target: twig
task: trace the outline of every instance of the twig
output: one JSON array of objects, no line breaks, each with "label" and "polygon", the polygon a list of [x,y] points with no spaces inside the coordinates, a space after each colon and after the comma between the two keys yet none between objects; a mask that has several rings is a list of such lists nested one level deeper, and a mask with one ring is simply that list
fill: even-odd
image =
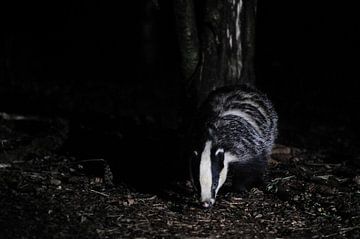
[{"label": "twig", "polygon": [[324,163],[316,163],[306,162],[303,164],[310,166],[329,166],[338,167],[342,165],[340,164]]},{"label": "twig", "polygon": [[0,163],[0,169],[8,168],[11,167],[11,164],[4,163]]},{"label": "twig", "polygon": [[322,236],[325,238],[337,236],[339,234],[343,234],[349,232],[353,230],[358,229],[360,228],[360,226],[353,226],[355,227],[342,228],[341,227],[340,232],[338,232]]},{"label": "twig", "polygon": [[270,181],[272,182],[272,183],[280,181],[285,181],[290,179],[295,178],[295,175],[291,175],[291,176],[281,178],[281,177],[276,178]]},{"label": "twig", "polygon": [[104,230],[108,233],[111,233],[119,231],[119,228],[114,228],[112,229],[106,229]]},{"label": "twig", "polygon": [[339,229],[342,230],[340,231],[344,233],[347,232],[357,229],[359,229],[360,227],[360,226],[355,226],[353,227],[343,228]]},{"label": "twig", "polygon": [[329,235],[324,235],[321,237],[325,238],[337,236],[339,233],[340,232],[336,232],[337,233],[327,234]]},{"label": "twig", "polygon": [[13,114],[9,114],[4,112],[0,112],[0,117],[4,119],[5,120],[37,120],[38,118],[39,117],[32,116],[28,116]]},{"label": "twig", "polygon": [[140,198],[137,200],[142,201],[147,201],[156,199],[156,197],[158,196],[154,195],[153,196],[145,198]]},{"label": "twig", "polygon": [[54,174],[58,175],[62,173],[59,172],[53,171],[24,171],[20,169],[9,169],[6,167],[0,167],[1,171],[10,172],[19,172],[25,175],[35,176],[36,177],[40,175],[41,174],[49,174],[56,175]]},{"label": "twig", "polygon": [[116,214],[114,215],[108,215],[105,217],[112,218],[118,218],[124,215],[120,214]]},{"label": "twig", "polygon": [[108,197],[109,197],[109,195],[95,190],[91,189],[90,190],[90,191],[103,196]]},{"label": "twig", "polygon": [[310,212],[304,211],[304,213],[312,216],[316,216],[316,214]]}]

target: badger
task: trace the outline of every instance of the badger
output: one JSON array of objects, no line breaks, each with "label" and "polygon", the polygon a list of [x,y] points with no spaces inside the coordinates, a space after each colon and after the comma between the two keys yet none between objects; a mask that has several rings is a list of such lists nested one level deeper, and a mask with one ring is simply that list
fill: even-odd
[{"label": "badger", "polygon": [[277,115],[272,104],[265,94],[252,87],[240,85],[241,86],[231,86],[219,88],[211,93],[199,109],[193,122],[190,132],[190,173],[193,184],[200,195],[201,204],[205,208],[209,208],[215,203],[215,199],[219,190],[225,182],[229,174],[232,175],[232,186],[235,191],[244,191],[250,187],[262,182],[263,175],[267,164],[267,158],[271,151],[277,134]]}]

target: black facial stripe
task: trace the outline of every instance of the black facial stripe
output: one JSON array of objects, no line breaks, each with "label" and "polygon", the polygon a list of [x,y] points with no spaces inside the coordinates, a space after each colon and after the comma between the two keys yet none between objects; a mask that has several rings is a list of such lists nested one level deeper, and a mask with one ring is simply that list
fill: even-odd
[{"label": "black facial stripe", "polygon": [[218,187],[220,174],[221,171],[224,167],[224,152],[219,152],[216,156],[215,154],[218,149],[219,148],[213,147],[211,150],[211,163],[212,179],[212,183],[211,194],[212,198],[215,198],[216,194],[216,188]]},{"label": "black facial stripe", "polygon": [[212,166],[212,180],[211,197],[214,198],[215,198],[216,190],[217,187],[219,182],[219,172],[216,168],[216,167],[213,166],[213,163]]}]

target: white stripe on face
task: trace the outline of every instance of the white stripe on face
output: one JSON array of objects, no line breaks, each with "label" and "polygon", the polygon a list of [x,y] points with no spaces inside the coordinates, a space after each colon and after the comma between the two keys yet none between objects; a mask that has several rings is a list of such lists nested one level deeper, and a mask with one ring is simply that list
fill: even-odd
[{"label": "white stripe on face", "polygon": [[227,176],[229,163],[236,161],[238,161],[236,157],[231,154],[227,152],[226,152],[224,156],[224,166],[220,173],[219,177],[219,181],[218,185],[216,189],[216,194],[217,194],[222,185],[225,183]]},{"label": "white stripe on face", "polygon": [[212,143],[211,141],[207,141],[205,145],[204,149],[201,155],[200,168],[200,172],[199,176],[201,191],[201,202],[208,201],[211,199],[212,175],[211,166],[211,156],[210,158],[211,152],[211,147]]}]

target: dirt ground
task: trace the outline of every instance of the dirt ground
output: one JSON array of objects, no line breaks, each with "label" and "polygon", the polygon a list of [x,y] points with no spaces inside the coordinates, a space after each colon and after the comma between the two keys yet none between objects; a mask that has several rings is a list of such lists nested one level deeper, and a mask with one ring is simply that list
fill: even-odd
[{"label": "dirt ground", "polygon": [[[337,137],[333,141],[334,131],[330,134],[320,126],[316,131],[324,147],[294,147],[290,139],[288,145],[278,144],[273,151],[266,176],[266,185],[262,188],[254,188],[247,193],[235,194],[224,189],[220,194],[214,207],[208,211],[200,208],[189,181],[185,179],[169,181],[154,190],[145,190],[122,181],[117,172],[127,172],[130,178],[137,178],[137,184],[150,185],[152,173],[144,173],[133,169],[141,166],[134,164],[117,171],[119,165],[100,155],[92,154],[79,156],[68,145],[78,141],[73,135],[70,122],[62,119],[46,119],[1,113],[0,122],[0,134],[1,138],[0,153],[0,238],[187,238],[360,238],[360,168],[356,157],[343,154],[334,154],[334,144],[341,144],[347,153],[351,147],[351,141]],[[109,136],[106,132],[94,137],[95,143],[83,146],[83,151],[91,151]],[[121,139],[125,136],[113,129],[112,136]],[[158,182],[163,181],[158,172],[154,172]],[[283,137],[291,138],[291,134],[285,132]],[[75,143],[72,148],[77,148]]]}]

